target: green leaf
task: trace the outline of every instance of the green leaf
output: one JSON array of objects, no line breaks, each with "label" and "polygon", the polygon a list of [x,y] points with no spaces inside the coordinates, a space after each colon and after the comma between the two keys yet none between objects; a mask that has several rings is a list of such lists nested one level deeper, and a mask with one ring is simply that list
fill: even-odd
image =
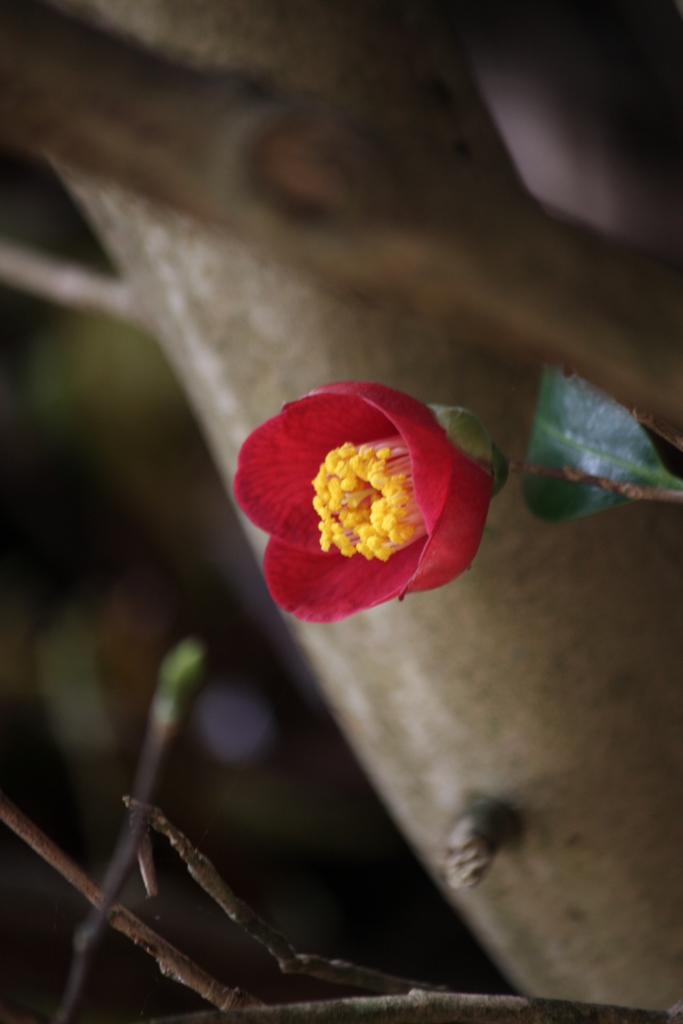
[{"label": "green leaf", "polygon": [[[534,424],[527,454],[527,461],[557,467],[574,466],[589,474],[649,486],[683,490],[683,481],[666,470],[647,432],[625,408],[594,386],[576,375],[565,377],[558,366],[544,369]],[[524,496],[529,507],[536,516],[551,522],[568,521],[625,503],[630,499],[593,487],[528,475],[524,479]]]}]

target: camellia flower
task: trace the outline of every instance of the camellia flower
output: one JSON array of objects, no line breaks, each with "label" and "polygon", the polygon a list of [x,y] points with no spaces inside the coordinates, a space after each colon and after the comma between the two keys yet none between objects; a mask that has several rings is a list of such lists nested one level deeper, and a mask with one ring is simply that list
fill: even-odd
[{"label": "camellia flower", "polygon": [[347,382],[326,385],[283,407],[282,412],[257,428],[242,445],[235,483],[236,501],[254,524],[271,534],[265,553],[264,572],[272,596],[281,607],[306,621],[332,622],[407,593],[439,587],[468,569],[479,546],[494,485],[494,473],[504,459],[475,416],[463,410],[428,406],[397,390],[375,383]]}]

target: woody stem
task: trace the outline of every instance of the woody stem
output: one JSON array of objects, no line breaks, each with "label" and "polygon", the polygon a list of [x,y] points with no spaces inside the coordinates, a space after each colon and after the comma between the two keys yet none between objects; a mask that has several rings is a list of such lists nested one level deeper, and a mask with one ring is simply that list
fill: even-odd
[{"label": "woody stem", "polygon": [[605,477],[591,475],[573,466],[556,467],[526,462],[512,459],[509,463],[509,471],[529,475],[537,475],[599,488],[622,495],[631,500],[645,500],[683,504],[683,490],[679,490],[644,486],[638,484],[618,481]]}]

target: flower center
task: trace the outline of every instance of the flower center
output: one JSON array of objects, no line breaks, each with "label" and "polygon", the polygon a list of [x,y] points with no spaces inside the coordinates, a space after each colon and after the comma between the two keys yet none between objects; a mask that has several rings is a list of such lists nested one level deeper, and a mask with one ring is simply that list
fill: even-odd
[{"label": "flower center", "polygon": [[385,562],[396,551],[426,535],[425,523],[414,496],[410,457],[402,437],[395,436],[358,447],[347,443],[328,453],[313,483],[316,494],[312,504],[320,517],[321,547],[326,553],[334,544],[345,557],[360,553],[368,559],[377,558]]}]

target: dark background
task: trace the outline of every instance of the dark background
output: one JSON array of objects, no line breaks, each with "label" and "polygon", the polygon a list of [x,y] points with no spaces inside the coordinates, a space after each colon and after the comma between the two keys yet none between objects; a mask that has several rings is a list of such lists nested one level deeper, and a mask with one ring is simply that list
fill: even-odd
[{"label": "dark background", "polygon": [[[121,820],[121,794],[128,790],[160,658],[175,641],[191,632],[207,641],[210,676],[169,759],[157,799],[171,819],[210,856],[233,887],[305,951],[338,956],[467,991],[504,992],[511,990],[428,879],[376,799],[316,692],[314,681],[291,644],[267,593],[191,413],[155,342],[130,327],[98,316],[67,311],[0,288],[0,787],[93,875],[100,878]],[[467,45],[479,82],[524,180],[547,207],[679,265],[683,259],[683,23],[672,3],[661,0],[527,0],[511,3],[459,0],[447,5]],[[0,991],[53,1010],[66,977],[73,928],[85,913],[85,902],[3,827],[0,833]],[[340,990],[303,978],[282,978],[260,949],[212,907],[165,845],[155,841],[161,894],[148,902],[136,877],[124,892],[128,905],[225,983],[242,986],[268,1001],[331,996]],[[51,171],[0,156],[0,235],[105,269],[107,259]],[[203,1006],[189,991],[161,977],[153,961],[118,935],[109,936],[88,986],[87,1017],[122,1020]]]}]

